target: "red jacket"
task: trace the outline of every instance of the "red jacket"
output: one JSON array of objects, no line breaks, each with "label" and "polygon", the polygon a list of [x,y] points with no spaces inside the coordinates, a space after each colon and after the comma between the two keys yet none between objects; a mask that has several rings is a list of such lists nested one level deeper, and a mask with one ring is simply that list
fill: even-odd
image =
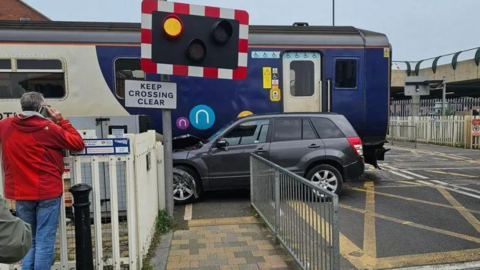
[{"label": "red jacket", "polygon": [[4,180],[5,184],[5,197],[9,199],[18,200],[42,200],[54,198],[62,195],[63,191],[62,175],[64,171],[63,154],[61,149],[79,151],[85,148],[82,137],[71,125],[70,121],[63,119],[57,124],[36,115],[27,117],[20,115],[16,117],[10,117],[0,121],[0,141],[2,153],[2,159],[5,176]]}]

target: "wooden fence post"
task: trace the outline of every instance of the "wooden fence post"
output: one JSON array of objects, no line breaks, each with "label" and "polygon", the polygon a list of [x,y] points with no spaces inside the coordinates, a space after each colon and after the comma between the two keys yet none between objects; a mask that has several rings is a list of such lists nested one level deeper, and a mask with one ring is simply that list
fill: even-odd
[{"label": "wooden fence post", "polygon": [[472,120],[471,116],[466,116],[465,119],[464,123],[465,137],[465,148],[471,149],[472,147],[472,131],[471,133]]}]

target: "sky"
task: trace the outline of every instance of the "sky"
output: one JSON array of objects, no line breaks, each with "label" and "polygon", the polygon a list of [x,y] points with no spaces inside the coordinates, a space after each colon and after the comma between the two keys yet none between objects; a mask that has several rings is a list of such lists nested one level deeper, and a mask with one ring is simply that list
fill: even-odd
[{"label": "sky", "polygon": [[[386,34],[392,44],[394,61],[414,61],[473,48],[480,47],[480,41],[478,34],[480,0],[335,0],[335,25],[350,26]],[[182,0],[177,2],[248,10],[250,17],[250,24],[257,25],[290,25],[294,22],[307,22],[311,25],[332,25],[332,0],[297,0],[293,1],[279,0],[243,0],[239,1],[217,0]],[[96,21],[119,22],[140,22],[140,14],[141,0],[83,0],[79,1],[63,0],[23,0],[53,20],[62,21]]]}]

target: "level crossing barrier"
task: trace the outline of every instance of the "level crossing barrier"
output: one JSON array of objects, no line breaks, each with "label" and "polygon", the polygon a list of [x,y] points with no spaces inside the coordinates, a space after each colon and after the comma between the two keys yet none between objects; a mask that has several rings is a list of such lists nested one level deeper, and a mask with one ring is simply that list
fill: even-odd
[{"label": "level crossing barrier", "polygon": [[251,204],[270,228],[278,240],[286,249],[302,269],[330,269],[335,270],[340,269],[339,237],[338,196],[283,168],[257,155],[251,154],[250,161]]},{"label": "level crossing barrier", "polygon": [[[69,186],[85,183],[93,187],[90,196],[92,221],[91,225],[94,269],[142,269],[143,259],[147,254],[155,231],[156,219],[159,210],[165,209],[165,185],[164,180],[163,145],[156,141],[156,135],[154,130],[139,134],[125,134],[123,139],[128,139],[130,150],[129,154],[117,155],[77,155],[64,157],[64,165],[69,169],[64,175],[64,188],[65,192],[62,196],[62,205],[55,249],[55,261],[51,269],[75,269],[76,264],[75,251],[75,224],[68,210]],[[0,265],[0,270],[20,269],[20,263],[11,265]],[[0,192],[3,197],[3,168],[0,172]],[[2,167],[0,155],[0,169]],[[10,206],[15,206],[13,201]]]}]

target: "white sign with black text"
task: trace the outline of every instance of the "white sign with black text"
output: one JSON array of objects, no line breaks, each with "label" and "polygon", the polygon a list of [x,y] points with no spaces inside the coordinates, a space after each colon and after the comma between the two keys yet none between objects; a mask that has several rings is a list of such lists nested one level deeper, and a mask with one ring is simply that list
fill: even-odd
[{"label": "white sign with black text", "polygon": [[125,106],[128,107],[147,108],[168,109],[176,109],[177,105],[177,87],[176,83],[168,82],[143,81],[135,80],[125,80]]}]

